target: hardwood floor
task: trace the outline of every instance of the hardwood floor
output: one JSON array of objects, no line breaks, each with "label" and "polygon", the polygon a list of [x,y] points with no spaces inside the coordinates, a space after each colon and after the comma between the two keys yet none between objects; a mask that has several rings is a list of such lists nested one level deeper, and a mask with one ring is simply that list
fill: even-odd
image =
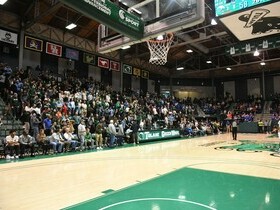
[{"label": "hardwood floor", "polygon": [[[280,179],[280,157],[275,157],[270,155],[272,152],[265,151],[261,152],[239,152],[235,150],[217,150],[216,147],[239,144],[239,141],[232,141],[230,133],[212,136],[181,140],[161,142],[153,144],[147,144],[138,146],[87,153],[43,159],[36,159],[28,161],[21,161],[4,164],[0,164],[0,175],[1,179],[0,190],[0,210],[29,209],[59,209],[103,195],[102,192],[110,189],[115,190],[121,189],[135,184],[181,168],[186,167],[260,177]],[[260,144],[267,142],[279,142],[279,138],[267,138],[267,134],[238,134],[238,140],[253,140]]]}]

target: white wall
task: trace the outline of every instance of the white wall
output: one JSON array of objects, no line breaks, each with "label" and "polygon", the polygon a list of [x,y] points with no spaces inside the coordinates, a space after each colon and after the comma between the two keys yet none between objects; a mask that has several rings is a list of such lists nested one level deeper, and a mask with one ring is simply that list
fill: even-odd
[{"label": "white wall", "polygon": [[24,49],[23,52],[23,67],[26,68],[27,66],[31,66],[34,70],[38,65],[40,66],[41,57],[41,53],[39,52],[26,49]]},{"label": "white wall", "polygon": [[120,73],[121,72],[116,71],[112,71],[112,90],[116,91],[120,91],[121,89]]},{"label": "white wall", "polygon": [[101,70],[100,68],[95,66],[89,65],[88,77],[91,77],[95,80],[100,82],[101,80]]},{"label": "white wall", "polygon": [[[173,90],[176,97],[183,98],[192,97],[190,98],[198,97],[196,98],[207,97],[212,97],[213,92],[213,88],[210,86],[173,86]],[[161,86],[160,89],[162,91],[166,90],[170,90],[169,86]],[[214,91],[216,91],[216,89],[214,86]]]},{"label": "white wall", "polygon": [[233,96],[234,100],[235,98],[235,82],[233,81],[226,81],[228,82],[224,82],[224,97],[227,91],[229,93]]},{"label": "white wall", "polygon": [[248,95],[260,96],[260,80],[259,78],[256,78],[252,79],[248,79],[247,82],[247,89]]},{"label": "white wall", "polygon": [[273,80],[274,79],[274,81],[273,81],[274,83],[274,93],[280,93],[280,76],[274,76]]}]

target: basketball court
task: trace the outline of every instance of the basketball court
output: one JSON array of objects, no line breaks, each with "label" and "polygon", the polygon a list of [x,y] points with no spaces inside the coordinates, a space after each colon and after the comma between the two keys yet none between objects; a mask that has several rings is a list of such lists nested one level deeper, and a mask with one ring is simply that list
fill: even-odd
[{"label": "basketball court", "polygon": [[[0,196],[0,209],[154,209],[264,209],[275,210],[280,208],[280,202],[278,198],[280,191],[280,167],[279,158],[276,151],[270,150],[259,151],[260,145],[264,148],[268,145],[278,145],[279,140],[275,138],[270,138],[265,134],[238,134],[239,141],[232,141],[230,133],[218,135],[198,138],[181,139],[124,147],[115,149],[62,156],[53,156],[49,158],[35,158],[23,161],[4,163],[0,165],[0,174],[2,181]],[[241,140],[245,140],[257,146],[255,151],[250,150],[238,151],[235,146],[242,144]]]},{"label": "basketball court", "polygon": [[[179,139],[167,141],[162,141],[99,151],[83,152],[72,155],[60,155],[12,161],[1,160],[0,169],[1,184],[0,189],[0,210],[77,209],[108,209],[112,210],[143,209],[159,210],[170,209],[182,209],[201,210],[205,209],[218,210],[280,210],[280,171],[279,138],[268,138],[268,134],[238,134],[238,141],[232,141],[231,134],[221,134],[206,137]],[[177,0],[173,1],[165,0],[148,0],[132,5],[128,5],[129,10],[140,11],[146,24],[141,38],[134,27],[133,33],[135,37],[116,34],[105,26],[99,26],[97,46],[99,53],[109,53],[123,47],[141,43],[151,52],[150,62],[159,65],[164,65],[168,56],[168,50],[174,42],[181,46],[194,42],[190,37],[186,39],[180,38],[176,32],[185,33],[191,32],[184,30],[203,22],[205,17],[203,0]],[[91,16],[90,7],[98,1],[61,0],[68,6],[80,12],[89,11],[84,15]],[[110,13],[103,0],[95,8]],[[126,20],[127,12],[117,12],[122,23]],[[129,21],[137,25],[139,17],[132,20],[129,14]],[[84,5],[80,8],[79,2],[86,2],[90,5]],[[158,39],[159,35],[163,35],[163,40]],[[129,35],[130,31],[122,31]],[[163,54],[156,53],[164,50]],[[204,30],[207,26],[200,28]]]}]

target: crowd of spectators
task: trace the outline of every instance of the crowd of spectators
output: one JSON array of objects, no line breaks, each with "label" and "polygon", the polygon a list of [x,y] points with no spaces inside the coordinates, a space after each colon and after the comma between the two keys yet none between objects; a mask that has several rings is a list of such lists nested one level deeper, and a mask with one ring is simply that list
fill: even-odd
[{"label": "crowd of spectators", "polygon": [[274,93],[276,94],[271,95],[270,99],[272,102],[271,106],[270,107],[270,113],[274,115],[274,117],[278,117],[279,119],[280,111],[280,94],[278,93]]},{"label": "crowd of spectators", "polygon": [[200,105],[199,106],[206,115],[219,115],[229,110],[230,108],[230,107],[234,101],[231,95],[226,95],[226,97],[221,100],[218,100],[214,98],[201,98],[199,99],[195,98],[193,102],[196,104]]},{"label": "crowd of spectators", "polygon": [[[203,122],[199,123],[192,118],[195,113],[195,107],[191,99],[182,100],[172,97],[160,96],[156,94],[127,90],[122,93],[114,91],[109,86],[93,80],[92,78],[84,79],[79,79],[72,77],[64,78],[60,82],[48,72],[41,72],[38,78],[33,78],[29,71],[19,70],[15,72],[10,72],[2,71],[3,81],[1,85],[1,94],[6,104],[6,114],[23,123],[24,134],[31,136],[33,141],[38,143],[44,152],[47,153],[50,147],[55,153],[65,152],[74,150],[79,146],[80,151],[87,148],[94,149],[101,149],[104,147],[113,147],[117,145],[122,145],[124,142],[138,144],[139,142],[136,135],[138,130],[146,130],[168,128],[180,128],[183,134],[190,135],[198,135],[214,133],[210,128],[213,123]],[[43,142],[48,140],[48,146]],[[47,138],[41,138],[45,134]],[[91,134],[91,138],[85,138]],[[19,145],[23,145],[22,141]]]},{"label": "crowd of spectators", "polygon": [[[112,90],[110,86],[96,81],[92,78],[80,79],[70,76],[63,78],[61,82],[47,71],[42,71],[38,77],[32,77],[29,70],[18,70],[15,72],[5,65],[0,66],[1,74],[1,85],[0,87],[1,95],[6,103],[6,114],[23,122],[24,135],[28,135],[32,137],[32,141],[36,142],[41,148],[44,154],[48,153],[50,148],[56,153],[75,151],[77,147],[81,150],[88,149],[101,149],[105,147],[114,147],[118,145],[122,145],[124,142],[138,144],[139,142],[136,135],[138,130],[145,130],[169,128],[177,128],[181,130],[182,135],[191,136],[210,134],[217,134],[224,130],[225,126],[222,121],[205,119],[198,120],[193,117],[196,113],[195,104],[199,105],[206,114],[226,115],[233,101],[232,97],[228,96],[219,101],[212,98],[190,99],[178,99],[172,96],[168,97],[150,93],[143,93],[140,91],[135,91],[127,90],[121,93]],[[237,108],[244,113],[240,115],[246,121],[251,119],[253,114],[259,111],[261,107],[261,103],[257,98],[248,102],[239,102]],[[34,155],[32,149],[31,154]]]}]

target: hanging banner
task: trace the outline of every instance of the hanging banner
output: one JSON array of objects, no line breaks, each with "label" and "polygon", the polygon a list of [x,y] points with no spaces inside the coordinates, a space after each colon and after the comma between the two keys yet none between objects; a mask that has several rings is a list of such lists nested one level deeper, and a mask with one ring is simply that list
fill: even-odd
[{"label": "hanging banner", "polygon": [[279,47],[280,40],[276,38],[269,38],[265,39],[260,39],[255,41],[247,42],[242,42],[233,46],[227,47],[225,52],[231,55],[236,55],[243,54],[251,52],[252,54],[257,48],[257,50],[270,49]]},{"label": "hanging banner", "polygon": [[54,55],[60,57],[62,56],[62,46],[55,44],[47,42],[46,45],[46,53],[52,55]]},{"label": "hanging banner", "polygon": [[0,41],[12,44],[17,45],[17,36],[19,36],[15,33],[14,33],[0,29]]},{"label": "hanging banner", "polygon": [[139,39],[143,38],[144,30],[144,22],[138,17],[128,12],[109,0],[79,0],[81,1],[75,0],[61,0],[61,2],[74,9],[80,12],[88,17],[97,21],[122,34],[124,34],[129,37],[135,39]]},{"label": "hanging banner", "polygon": [[123,64],[123,68],[122,69],[123,73],[128,74],[132,74],[132,66],[125,64]]},{"label": "hanging banner", "polygon": [[111,59],[110,64],[110,69],[114,71],[120,71],[120,63],[115,61],[112,61]]},{"label": "hanging banner", "polygon": [[83,56],[83,62],[91,65],[95,65],[95,55],[87,53],[84,53]]},{"label": "hanging banner", "polygon": [[109,69],[109,59],[101,58],[103,57],[98,57],[98,67]]},{"label": "hanging banner", "polygon": [[141,75],[141,77],[145,79],[149,79],[149,72],[144,70],[142,70]]},{"label": "hanging banner", "polygon": [[79,51],[77,50],[72,49],[68,48],[66,48],[65,55],[66,58],[73,60],[77,60],[78,62],[79,58]]},{"label": "hanging banner", "polygon": [[133,70],[133,75],[138,76],[140,77],[141,75],[141,69],[137,68],[134,67]]},{"label": "hanging banner", "polygon": [[25,36],[25,41],[24,46],[27,50],[28,49],[41,52],[43,51],[43,41],[38,39],[27,36]]}]

